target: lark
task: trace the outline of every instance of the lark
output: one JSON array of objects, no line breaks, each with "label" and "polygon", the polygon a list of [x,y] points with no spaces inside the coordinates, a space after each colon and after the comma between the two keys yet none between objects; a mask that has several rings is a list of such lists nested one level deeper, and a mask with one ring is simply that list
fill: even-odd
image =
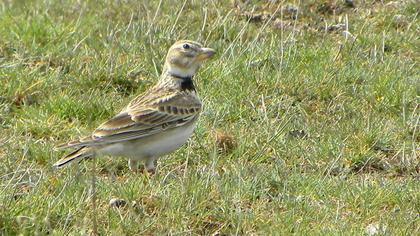
[{"label": "lark", "polygon": [[184,40],[177,42],[169,48],[162,73],[157,84],[132,100],[126,108],[112,118],[102,124],[88,136],[59,146],[59,148],[73,148],[77,149],[55,163],[54,166],[60,168],[74,160],[81,160],[97,156],[118,156],[127,157],[129,169],[133,171],[138,171],[139,162],[144,162],[145,169],[151,173],[155,172],[157,159],[176,150],[187,142],[193,131],[202,109],[202,104],[197,94],[193,81],[193,77],[203,62],[215,55],[215,50],[203,47],[200,43]]}]

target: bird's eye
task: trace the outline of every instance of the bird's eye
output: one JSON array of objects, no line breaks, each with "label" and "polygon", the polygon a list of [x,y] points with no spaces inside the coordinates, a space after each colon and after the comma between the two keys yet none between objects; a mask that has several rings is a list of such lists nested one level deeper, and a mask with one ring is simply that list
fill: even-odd
[{"label": "bird's eye", "polygon": [[183,47],[185,49],[189,49],[190,47],[190,45],[188,44],[184,44]]}]

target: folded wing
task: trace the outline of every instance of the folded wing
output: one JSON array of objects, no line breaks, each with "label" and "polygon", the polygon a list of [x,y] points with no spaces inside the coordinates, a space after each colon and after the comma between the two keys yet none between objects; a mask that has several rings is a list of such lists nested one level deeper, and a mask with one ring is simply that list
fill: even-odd
[{"label": "folded wing", "polygon": [[126,109],[111,119],[101,125],[94,131],[92,135],[82,139],[68,143],[65,147],[78,146],[92,146],[101,145],[142,138],[151,135],[159,133],[165,130],[185,125],[194,119],[199,113],[201,109],[201,103],[194,91],[178,91],[170,93],[153,93],[160,96],[143,95],[136,98],[130,103]]}]

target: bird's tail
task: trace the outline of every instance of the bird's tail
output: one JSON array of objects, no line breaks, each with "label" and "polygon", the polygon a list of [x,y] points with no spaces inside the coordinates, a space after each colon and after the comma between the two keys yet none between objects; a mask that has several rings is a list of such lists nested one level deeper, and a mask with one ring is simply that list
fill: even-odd
[{"label": "bird's tail", "polygon": [[53,166],[59,168],[63,167],[63,166],[72,161],[76,159],[78,159],[82,160],[86,158],[94,156],[95,153],[94,152],[92,148],[84,146],[65,156],[54,164]]}]

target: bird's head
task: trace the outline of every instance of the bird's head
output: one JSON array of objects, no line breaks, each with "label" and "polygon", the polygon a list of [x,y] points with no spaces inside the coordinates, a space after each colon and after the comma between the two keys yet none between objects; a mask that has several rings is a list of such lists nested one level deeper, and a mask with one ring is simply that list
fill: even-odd
[{"label": "bird's head", "polygon": [[171,46],[168,52],[165,63],[164,69],[168,73],[174,76],[181,77],[191,77],[195,74],[202,63],[213,56],[215,54],[215,50],[208,48],[203,47],[202,45],[193,41],[183,40],[177,42]]}]

